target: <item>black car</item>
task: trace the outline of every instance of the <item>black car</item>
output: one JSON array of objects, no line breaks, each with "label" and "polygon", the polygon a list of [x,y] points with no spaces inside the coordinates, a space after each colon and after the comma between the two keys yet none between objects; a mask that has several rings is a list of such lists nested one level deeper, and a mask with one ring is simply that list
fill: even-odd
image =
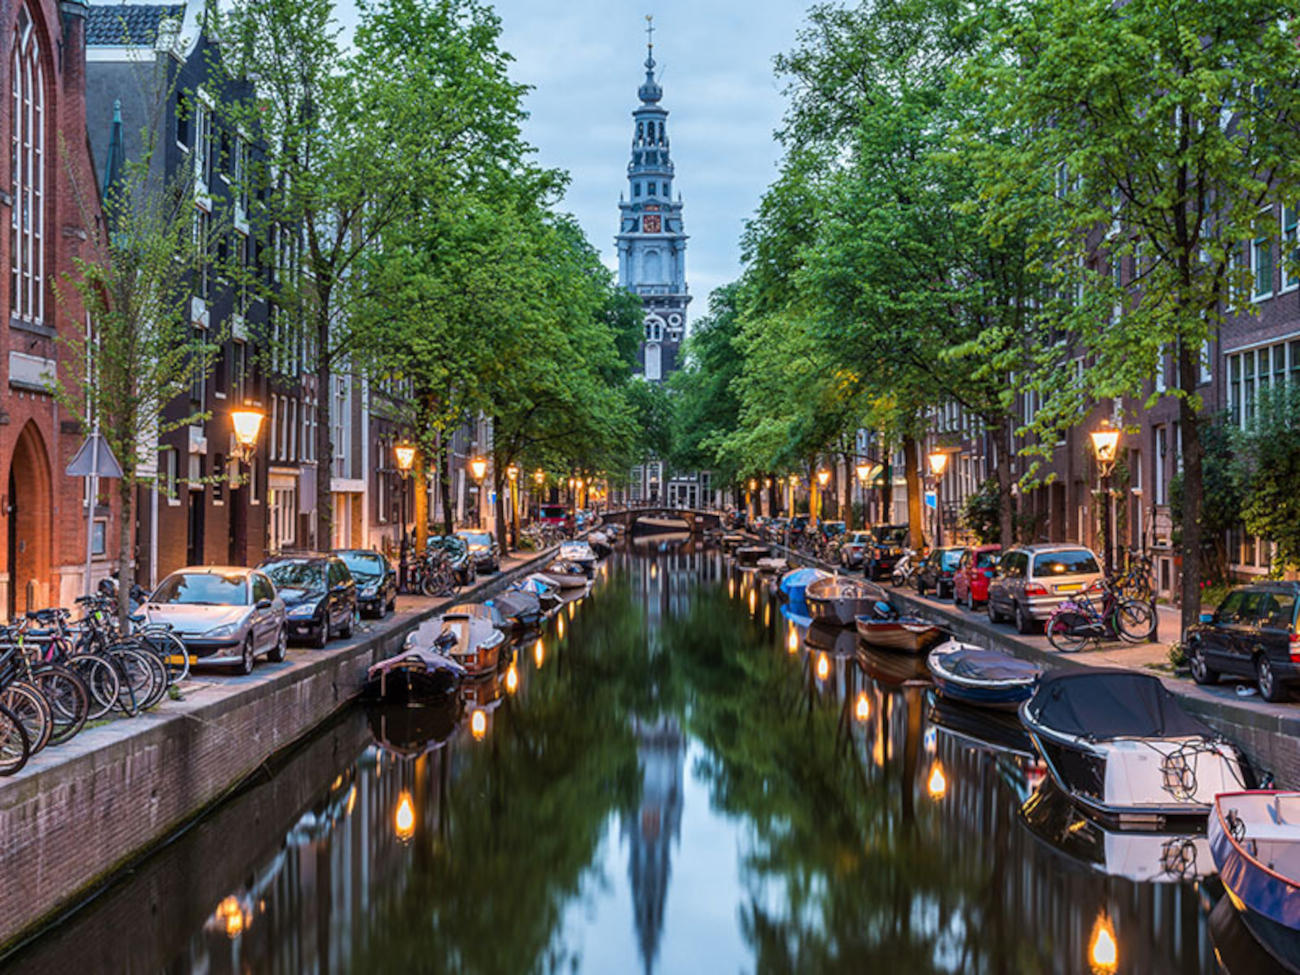
[{"label": "black car", "polygon": [[469,552],[475,563],[476,572],[480,574],[500,572],[500,549],[495,539],[491,533],[483,530],[465,529],[456,532],[456,536],[468,544]]},{"label": "black car", "polygon": [[965,548],[958,547],[934,549],[922,562],[915,577],[915,583],[919,594],[925,595],[927,591],[933,590],[938,598],[945,599],[950,597],[953,590],[954,574]]},{"label": "black car", "polygon": [[272,579],[287,608],[289,637],[322,649],[332,636],[350,637],[357,606],[357,587],[347,564],[336,555],[311,553],[300,555],[287,555],[266,560],[258,567]]},{"label": "black car", "polygon": [[873,543],[868,551],[865,572],[872,579],[890,576],[896,564],[906,549],[910,530],[908,524],[900,525],[880,525],[873,529]]},{"label": "black car", "polygon": [[359,612],[381,618],[394,609],[397,592],[397,573],[385,555],[376,550],[352,549],[336,551],[336,555],[343,560],[351,572],[357,587],[357,603]]},{"label": "black car", "polygon": [[1186,651],[1193,678],[1200,684],[1215,684],[1222,673],[1257,679],[1261,696],[1270,702],[1288,699],[1292,687],[1300,681],[1300,631],[1297,624],[1297,607],[1300,603],[1300,582],[1263,582],[1234,588],[1212,614],[1203,614],[1201,622],[1189,629]]},{"label": "black car", "polygon": [[806,533],[810,516],[804,515],[796,515],[790,519],[786,527],[790,537],[793,539],[800,537]]},{"label": "black car", "polygon": [[440,550],[447,555],[459,586],[469,586],[475,581],[477,574],[476,561],[470,556],[469,547],[465,540],[455,535],[448,536],[430,536],[428,543],[428,551]]}]

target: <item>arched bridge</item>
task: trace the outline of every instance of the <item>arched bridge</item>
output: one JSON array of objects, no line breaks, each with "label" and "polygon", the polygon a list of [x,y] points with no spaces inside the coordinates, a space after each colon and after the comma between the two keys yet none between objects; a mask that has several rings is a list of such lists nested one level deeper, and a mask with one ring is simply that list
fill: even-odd
[{"label": "arched bridge", "polygon": [[604,522],[616,522],[627,526],[630,531],[645,534],[656,532],[687,531],[694,533],[702,533],[707,530],[722,528],[722,513],[714,510],[676,508],[661,506],[653,506],[610,511],[603,513],[602,518]]}]

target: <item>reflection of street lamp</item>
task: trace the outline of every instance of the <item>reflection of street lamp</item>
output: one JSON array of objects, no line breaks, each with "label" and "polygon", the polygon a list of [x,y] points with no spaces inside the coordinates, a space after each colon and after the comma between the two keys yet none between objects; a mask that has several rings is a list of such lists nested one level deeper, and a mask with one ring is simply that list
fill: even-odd
[{"label": "reflection of street lamp", "polygon": [[936,548],[943,546],[943,531],[942,504],[940,495],[942,478],[948,464],[949,458],[947,453],[937,450],[928,454],[928,461],[935,484],[936,539]]},{"label": "reflection of street lamp", "polygon": [[947,783],[946,776],[940,763],[936,761],[927,780],[927,791],[930,797],[936,801],[941,800],[945,797],[947,790]]},{"label": "reflection of street lamp", "polygon": [[415,813],[410,791],[404,790],[400,793],[399,801],[394,814],[394,823],[395,833],[399,841],[406,844],[413,838],[415,827]]},{"label": "reflection of street lamp", "polygon": [[407,487],[406,482],[410,475],[415,458],[416,448],[409,444],[399,444],[394,447],[395,456],[402,483],[400,497],[401,536],[399,550],[399,588],[406,589],[406,582],[408,554],[407,505]]},{"label": "reflection of street lamp", "polygon": [[1114,975],[1118,970],[1118,947],[1113,925],[1104,911],[1095,922],[1089,946],[1089,964],[1094,975]]},{"label": "reflection of street lamp", "polygon": [[1112,426],[1108,419],[1103,418],[1097,429],[1090,434],[1094,452],[1097,461],[1102,484],[1103,502],[1102,532],[1103,568],[1108,577],[1112,571],[1112,558],[1110,538],[1111,532],[1111,496],[1110,479],[1117,457],[1120,431]]},{"label": "reflection of street lamp", "polygon": [[469,465],[470,472],[477,484],[474,528],[480,528],[482,520],[482,484],[487,468],[487,461],[481,457],[477,457],[470,460]]},{"label": "reflection of street lamp", "polygon": [[[261,411],[250,409],[231,410],[230,416],[236,443],[235,458],[242,466],[249,465],[255,452],[259,435],[265,416]],[[241,477],[231,485],[237,487],[243,478]]]}]

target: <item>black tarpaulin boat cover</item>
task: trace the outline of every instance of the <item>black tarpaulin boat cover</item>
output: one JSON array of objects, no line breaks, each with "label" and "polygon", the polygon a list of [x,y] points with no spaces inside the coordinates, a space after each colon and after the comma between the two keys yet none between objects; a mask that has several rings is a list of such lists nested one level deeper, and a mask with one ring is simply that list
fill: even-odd
[{"label": "black tarpaulin boat cover", "polygon": [[971,647],[961,649],[941,654],[938,658],[942,666],[953,675],[970,679],[994,681],[999,680],[1015,681],[1034,680],[1041,672],[1041,667],[997,651]]},{"label": "black tarpaulin boat cover", "polygon": [[1084,672],[1070,672],[1046,675],[1041,679],[1029,704],[1030,713],[1042,724],[1058,732],[1098,740],[1123,737],[1180,737],[1191,736],[1216,737],[1212,729],[1183,710],[1172,693],[1154,676],[1116,669],[1100,669]]}]

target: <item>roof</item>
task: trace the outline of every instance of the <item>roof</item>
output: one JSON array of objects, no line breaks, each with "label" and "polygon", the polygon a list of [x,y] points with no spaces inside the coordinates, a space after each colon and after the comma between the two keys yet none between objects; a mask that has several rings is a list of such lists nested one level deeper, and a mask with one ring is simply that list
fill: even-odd
[{"label": "roof", "polygon": [[88,46],[135,46],[152,48],[156,42],[160,23],[168,19],[183,20],[186,9],[186,4],[141,4],[124,3],[114,4],[90,5],[86,24],[86,42]]}]

